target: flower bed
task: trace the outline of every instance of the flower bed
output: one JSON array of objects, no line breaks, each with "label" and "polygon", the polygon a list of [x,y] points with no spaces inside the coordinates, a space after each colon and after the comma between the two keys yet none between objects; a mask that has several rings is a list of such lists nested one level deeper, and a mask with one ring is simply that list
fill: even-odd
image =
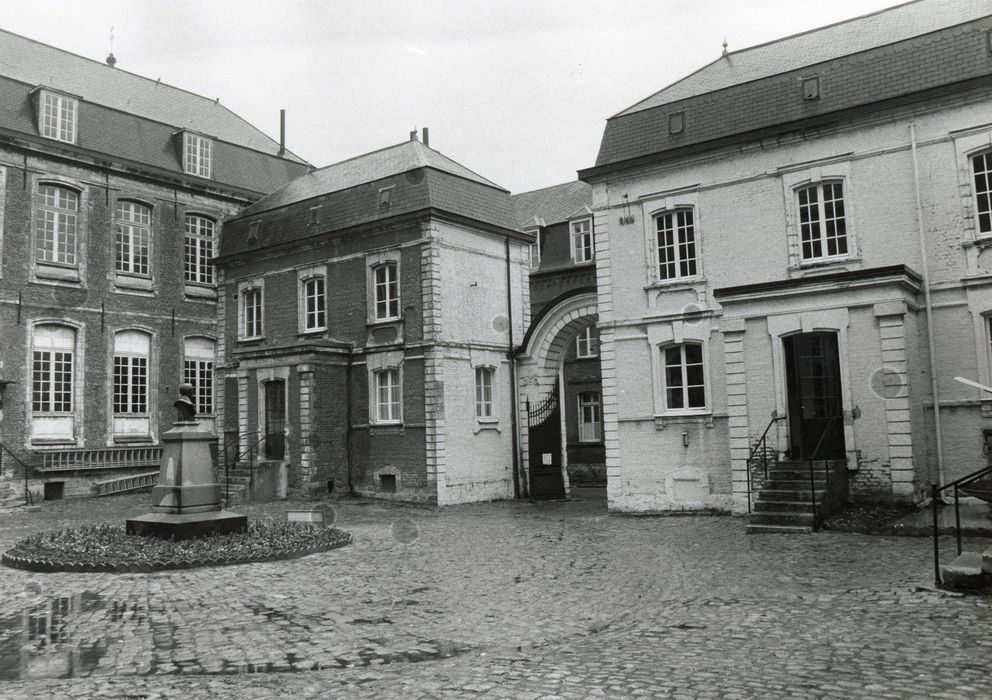
[{"label": "flower bed", "polygon": [[28,537],[3,554],[1,561],[6,566],[34,571],[103,572],[133,573],[289,559],[344,546],[351,542],[351,534],[340,530],[296,523],[268,523],[251,520],[246,533],[237,533],[177,541],[126,534],[124,524],[104,524],[72,530],[51,531]]}]

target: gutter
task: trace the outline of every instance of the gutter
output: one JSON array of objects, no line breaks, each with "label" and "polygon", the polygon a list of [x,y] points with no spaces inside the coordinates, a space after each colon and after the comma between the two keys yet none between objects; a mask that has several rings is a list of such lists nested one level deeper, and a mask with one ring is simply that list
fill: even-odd
[{"label": "gutter", "polygon": [[514,498],[519,499],[521,495],[520,482],[519,440],[517,414],[517,374],[513,332],[514,324],[512,298],[510,247],[510,239],[508,236],[505,240],[505,248],[508,324],[508,344],[507,355],[510,366],[510,407],[512,451],[512,471],[514,490]]}]

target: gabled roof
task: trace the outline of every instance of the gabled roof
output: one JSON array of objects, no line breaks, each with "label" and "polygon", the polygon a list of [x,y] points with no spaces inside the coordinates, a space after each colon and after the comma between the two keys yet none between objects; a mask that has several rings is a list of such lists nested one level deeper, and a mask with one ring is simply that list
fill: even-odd
[{"label": "gabled roof", "polygon": [[545,226],[563,222],[582,214],[592,203],[592,187],[585,182],[574,181],[511,196],[512,201],[521,227],[525,229],[538,225]]},{"label": "gabled roof", "polygon": [[[278,143],[215,100],[211,99],[92,60],[0,29],[0,74],[33,86],[41,85],[75,95],[86,101],[169,125],[177,129],[189,129],[217,139],[275,156],[280,154]],[[281,157],[301,163],[306,161],[287,151]]]},{"label": "gabled roof", "polygon": [[900,41],[992,14],[992,0],[915,0],[905,4],[737,51],[733,51],[638,103],[616,115],[621,116],[732,86]]},{"label": "gabled roof", "polygon": [[416,140],[409,140],[402,143],[339,162],[310,172],[290,182],[280,189],[260,200],[244,211],[241,215],[249,215],[256,212],[270,210],[290,204],[417,169],[427,167],[497,189],[505,191],[497,185]]}]

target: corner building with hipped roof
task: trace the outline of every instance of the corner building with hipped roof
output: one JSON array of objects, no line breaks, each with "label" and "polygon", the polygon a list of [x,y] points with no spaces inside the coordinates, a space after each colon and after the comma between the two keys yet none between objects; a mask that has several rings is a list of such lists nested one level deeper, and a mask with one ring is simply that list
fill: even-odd
[{"label": "corner building with hipped roof", "polygon": [[[815,474],[816,491],[825,477],[842,490],[838,498],[922,500],[930,483],[944,483],[983,467],[985,437],[992,425],[990,395],[953,381],[956,375],[992,384],[992,5],[986,0],[921,0],[751,48],[734,51],[608,120],[595,166],[579,173],[593,188],[609,507],[623,511],[715,510],[744,512],[755,505],[763,484],[755,458],[770,456],[806,469],[810,459],[824,464]],[[809,506],[810,477],[803,470],[806,503],[788,504],[798,510]]]},{"label": "corner building with hipped roof", "polygon": [[229,220],[217,264],[222,292],[219,306],[222,358],[219,368],[223,431],[240,437],[242,452],[258,446],[252,498],[351,493],[442,505],[514,497],[515,389],[511,351],[528,324],[528,236],[520,229],[507,191],[414,139],[307,173]]}]

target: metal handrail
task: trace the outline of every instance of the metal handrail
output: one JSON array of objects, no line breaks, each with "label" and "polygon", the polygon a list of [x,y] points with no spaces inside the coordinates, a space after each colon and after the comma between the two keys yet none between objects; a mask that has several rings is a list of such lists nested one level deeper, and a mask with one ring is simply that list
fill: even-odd
[{"label": "metal handrail", "polygon": [[[824,440],[836,421],[843,418],[842,414],[829,419],[823,431],[808,460],[811,492],[812,516],[812,528],[815,533],[818,529],[818,521],[815,488],[814,462],[816,455],[820,450]],[[823,459],[826,484],[826,488],[828,493],[830,488],[830,468],[828,459]]]},{"label": "metal handrail", "polygon": [[773,413],[772,418],[755,444],[751,449],[746,462],[746,473],[748,514],[751,515],[752,501],[751,463],[760,446],[762,455],[764,476],[766,482],[768,477],[767,445],[766,443],[767,435],[771,427],[777,422],[784,419],[787,416],[779,416]]},{"label": "metal handrail", "polygon": [[939,560],[939,519],[937,505],[940,500],[940,492],[950,488],[954,488],[955,528],[956,547],[958,556],[962,553],[962,539],[960,519],[960,505],[959,501],[961,488],[987,475],[992,473],[992,466],[988,466],[943,485],[931,484],[932,532],[934,560],[934,581],[937,586],[942,585]]},{"label": "metal handrail", "polygon": [[229,492],[229,469],[230,465],[235,464],[245,456],[249,456],[249,492],[253,485],[254,477],[255,456],[256,448],[269,438],[278,435],[285,436],[285,432],[278,432],[268,433],[263,435],[245,449],[236,454],[233,459],[227,459],[228,448],[231,443],[239,444],[242,437],[253,435],[259,435],[258,431],[249,431],[251,432],[239,433],[233,441],[225,440],[223,454],[225,469],[225,500],[228,496]]},{"label": "metal handrail", "polygon": [[[29,487],[29,467],[16,456],[7,446],[0,442],[0,456],[1,458],[4,451],[18,463],[22,466],[24,473],[25,506],[33,505],[33,497],[30,492]],[[0,469],[0,474],[2,474],[2,469]]]}]

